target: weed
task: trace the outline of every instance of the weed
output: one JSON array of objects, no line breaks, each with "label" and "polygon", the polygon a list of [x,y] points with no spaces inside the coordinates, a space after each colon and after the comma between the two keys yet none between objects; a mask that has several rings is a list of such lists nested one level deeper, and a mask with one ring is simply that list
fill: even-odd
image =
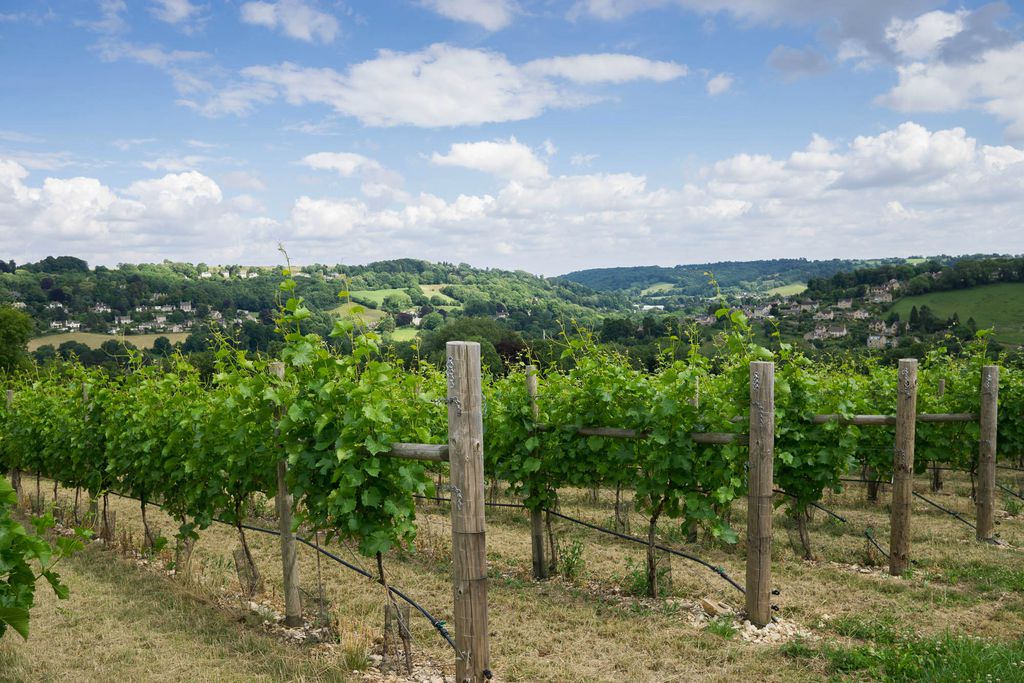
[{"label": "weed", "polygon": [[583,541],[578,537],[574,537],[570,543],[566,544],[559,544],[559,553],[558,557],[559,569],[559,573],[564,577],[571,580],[579,577],[585,566],[585,560],[583,555],[585,547]]},{"label": "weed", "polygon": [[715,618],[708,622],[706,629],[709,632],[717,635],[725,639],[730,639],[735,635],[737,631],[730,617],[724,615]]}]

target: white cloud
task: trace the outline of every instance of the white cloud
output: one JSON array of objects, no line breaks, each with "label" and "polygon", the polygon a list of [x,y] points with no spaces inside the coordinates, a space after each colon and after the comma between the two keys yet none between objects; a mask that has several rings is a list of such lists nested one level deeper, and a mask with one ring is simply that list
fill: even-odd
[{"label": "white cloud", "polygon": [[570,164],[579,167],[588,167],[600,156],[592,153],[578,153],[572,155],[570,158]]},{"label": "white cloud", "polygon": [[515,6],[510,0],[423,0],[425,5],[436,12],[453,20],[477,24],[489,31],[497,31],[506,27],[512,22]]},{"label": "white cloud", "polygon": [[334,40],[340,28],[337,19],[332,15],[315,8],[303,0],[279,0],[275,2],[246,2],[241,7],[241,18],[243,22],[273,29],[279,29],[287,36],[308,42],[330,43]]},{"label": "white cloud", "polygon": [[176,50],[168,50],[159,45],[138,45],[115,39],[101,42],[95,46],[102,60],[110,62],[121,60],[128,60],[153,67],[169,75],[178,93],[184,95],[194,94],[210,90],[211,86],[206,80],[198,76],[190,69],[205,62],[209,57],[208,53],[196,51]]},{"label": "white cloud", "polygon": [[153,0],[151,11],[160,21],[186,28],[190,28],[193,21],[198,20],[202,11],[201,7],[194,5],[188,0]]},{"label": "white cloud", "polygon": [[802,49],[797,49],[781,45],[776,47],[768,57],[768,65],[779,71],[786,81],[792,81],[800,78],[822,74],[830,70],[831,66],[825,55],[811,47],[806,47]]},{"label": "white cloud", "polygon": [[525,63],[522,68],[525,72],[548,77],[562,78],[583,84],[606,83],[622,83],[641,79],[662,82],[673,80],[687,75],[688,71],[686,66],[672,62],[656,61],[631,55],[602,53],[540,59]]},{"label": "white cloud", "polygon": [[[213,180],[195,171],[136,181],[120,192],[90,177],[46,178],[38,185],[27,184],[28,170],[13,162],[0,160],[0,239],[21,255],[37,257],[69,248],[84,258],[108,263],[116,259],[158,260],[167,257],[195,255],[207,249],[212,253],[234,251],[242,238],[246,224],[223,199],[220,189]],[[117,244],[119,253],[114,256],[110,250],[110,244]]]},{"label": "white cloud", "polygon": [[[982,145],[960,128],[933,130],[908,122],[892,129],[846,141],[813,136],[807,145],[778,156],[751,151],[721,159],[690,173],[684,183],[660,186],[638,173],[550,174],[538,152],[513,139],[460,143],[439,154],[435,176],[451,165],[480,170],[504,179],[493,192],[440,196],[427,191],[409,192],[369,177],[380,162],[344,151],[310,155],[310,165],[357,180],[358,190],[344,182],[322,184],[322,196],[300,195],[280,217],[262,216],[259,201],[247,196],[225,197],[220,184],[195,171],[136,181],[119,191],[94,178],[53,178],[31,183],[29,169],[10,160],[0,160],[0,240],[17,261],[67,248],[100,262],[173,258],[213,261],[216,254],[233,254],[230,262],[275,262],[275,241],[283,240],[296,260],[323,261],[323,253],[337,253],[339,261],[360,262],[402,256],[559,272],[598,265],[622,265],[625,253],[630,261],[670,263],[725,259],[769,258],[796,254],[812,258],[939,252],[1024,251],[1024,232],[1014,229],[1024,211],[1024,148]],[[243,179],[224,178],[223,186],[246,190]]]},{"label": "white cloud", "polygon": [[334,170],[343,177],[351,177],[355,174],[369,170],[381,170],[381,166],[377,161],[355,153],[340,153],[323,152],[308,155],[302,159],[301,163],[318,170]]},{"label": "white cloud", "polygon": [[964,30],[964,17],[970,13],[963,9],[953,13],[936,10],[923,14],[912,20],[904,20],[894,16],[885,30],[885,37],[899,54],[914,59],[921,59],[934,55],[945,41]]},{"label": "white cloud", "polygon": [[719,73],[709,79],[706,84],[706,89],[709,96],[714,97],[725,93],[731,88],[734,82],[734,76],[724,73]]},{"label": "white cloud", "polygon": [[880,102],[899,111],[908,112],[930,112],[955,111],[976,106],[1008,123],[1008,134],[1014,138],[1024,138],[1024,41],[1012,45],[988,50],[973,60],[948,63],[941,61],[915,62],[898,67],[899,82],[885,95],[879,98]]},{"label": "white cloud", "polygon": [[129,27],[121,15],[128,8],[123,0],[99,0],[100,18],[92,21],[81,21],[75,23],[97,33],[112,35],[123,32]]},{"label": "white cloud", "polygon": [[594,102],[597,96],[556,83],[556,79],[582,84],[618,83],[643,79],[663,81],[684,75],[685,66],[624,55],[602,54],[537,60],[518,67],[500,53],[436,44],[417,52],[406,53],[382,50],[375,59],[355,64],[343,73],[330,68],[309,68],[286,62],[275,66],[252,66],[242,70],[242,81],[229,86],[202,104],[189,100],[181,102],[210,116],[250,113],[257,104],[279,95],[292,105],[311,103],[326,104],[339,113],[351,116],[370,126],[412,125],[422,127],[443,127],[531,119],[549,109],[581,106]]},{"label": "white cloud", "polygon": [[210,157],[202,155],[195,155],[173,156],[167,155],[148,160],[142,161],[140,165],[150,170],[161,170],[171,172],[178,172],[192,170],[211,160]]},{"label": "white cloud", "polygon": [[492,174],[501,178],[527,181],[546,178],[548,174],[547,166],[533,153],[535,152],[512,137],[507,140],[500,140],[469,143],[458,143],[451,145],[449,152],[444,155],[435,152],[430,159],[432,163],[439,166],[457,166]]}]

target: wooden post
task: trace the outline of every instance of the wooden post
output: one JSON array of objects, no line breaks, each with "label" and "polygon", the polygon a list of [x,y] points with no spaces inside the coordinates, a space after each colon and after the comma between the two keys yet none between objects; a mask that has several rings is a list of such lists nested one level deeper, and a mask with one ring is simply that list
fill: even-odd
[{"label": "wooden post", "polygon": [[[549,578],[549,570],[545,555],[545,548],[544,527],[542,510],[530,510],[533,576],[536,580],[543,580]],[[535,366],[531,365],[526,367],[526,386],[535,423],[539,417],[539,408],[537,400],[538,390],[538,379]]]},{"label": "wooden post", "polygon": [[[285,601],[285,625],[290,628],[303,625],[301,598],[299,588],[299,573],[295,538],[292,528],[292,515],[293,499],[287,487],[286,477],[287,473],[287,461],[283,458],[277,462],[277,492],[275,499],[279,525],[283,580],[283,589]],[[285,374],[285,365],[281,362],[273,362],[269,364],[269,373],[283,381]]]},{"label": "wooden post", "polygon": [[[21,481],[20,470],[16,467],[12,467],[10,471],[10,482],[15,491],[17,498],[16,500],[20,503],[21,497]],[[6,408],[9,412],[13,404],[14,392],[11,388],[6,391]]]},{"label": "wooden post", "polygon": [[900,359],[898,370],[895,446],[893,464],[892,500],[890,522],[890,575],[901,576],[909,565],[910,525],[913,485],[913,465],[914,467],[918,360],[914,359]]},{"label": "wooden post", "polygon": [[[932,466],[932,475],[930,488],[932,492],[937,492],[943,489],[942,471],[938,462],[933,461]],[[936,396],[940,398],[944,397],[946,381],[945,379],[939,379],[937,383]]]},{"label": "wooden post", "polygon": [[774,366],[773,362],[755,361],[750,363],[749,464],[746,581],[746,607],[748,619],[758,627],[763,627],[771,621],[771,583],[772,502],[774,442]]},{"label": "wooden post", "polygon": [[449,456],[451,475],[453,558],[453,577],[455,640],[458,652],[456,663],[456,683],[481,683],[490,678],[488,629],[483,440],[480,346],[475,342],[452,341],[447,343],[446,373],[448,390]]},{"label": "wooden post", "polygon": [[977,520],[976,537],[978,541],[991,540],[994,526],[995,488],[995,463],[997,440],[997,425],[999,378],[999,366],[987,365],[982,368],[981,381],[980,440],[978,465],[977,510]]}]

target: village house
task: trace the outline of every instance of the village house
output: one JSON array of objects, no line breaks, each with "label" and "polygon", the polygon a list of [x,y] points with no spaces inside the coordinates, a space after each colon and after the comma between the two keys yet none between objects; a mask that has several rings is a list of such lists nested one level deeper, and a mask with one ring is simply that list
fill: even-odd
[{"label": "village house", "polygon": [[841,309],[852,309],[853,299],[840,299],[836,305],[836,308]]},{"label": "village house", "polygon": [[826,320],[830,321],[834,320],[835,316],[833,311],[822,311],[815,313],[813,319],[817,321],[822,321]]}]

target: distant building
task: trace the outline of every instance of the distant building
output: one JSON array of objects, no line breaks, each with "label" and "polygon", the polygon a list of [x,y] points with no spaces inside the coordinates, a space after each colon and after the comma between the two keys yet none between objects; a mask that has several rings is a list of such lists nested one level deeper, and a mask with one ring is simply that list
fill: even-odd
[{"label": "distant building", "polygon": [[178,309],[187,313],[192,311],[192,303],[189,301],[183,301],[179,303]]},{"label": "distant building", "polygon": [[841,309],[852,309],[853,299],[841,299],[836,303],[836,308]]},{"label": "distant building", "polygon": [[815,313],[812,319],[819,321],[823,321],[827,320],[830,321],[834,320],[835,316],[833,311],[822,311]]}]

